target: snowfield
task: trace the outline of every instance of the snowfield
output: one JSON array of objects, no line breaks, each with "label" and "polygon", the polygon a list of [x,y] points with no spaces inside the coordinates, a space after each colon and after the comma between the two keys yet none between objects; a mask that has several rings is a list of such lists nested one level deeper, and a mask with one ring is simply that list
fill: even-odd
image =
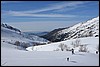
[{"label": "snowfield", "polygon": [[[36,46],[34,47],[30,47],[26,48],[28,51],[32,51],[34,50],[37,51],[53,51],[57,49],[58,47],[60,50],[59,45],[62,43],[68,46],[68,48],[69,46],[71,50],[73,47],[73,46],[70,44],[76,40],[76,39],[71,39],[69,40],[63,41],[49,44],[45,45]],[[97,37],[86,37],[84,38],[78,38],[79,41],[80,39],[80,43],[83,45],[85,45],[86,43],[88,51],[91,53],[95,53],[95,51],[96,51],[99,44],[99,38]],[[79,50],[79,47],[75,48],[74,48],[76,52],[77,51]],[[32,48],[34,49],[32,50]]]},{"label": "snowfield", "polygon": [[[54,50],[51,48],[54,48],[54,46],[51,47],[50,45],[46,45],[46,47],[42,47],[44,48],[39,50],[40,51],[34,51],[36,50],[32,51],[29,51],[19,50],[18,51],[17,46],[6,43],[2,41],[1,44],[1,65],[4,66],[99,66],[99,54],[95,54],[94,52],[88,52],[90,53],[85,52],[81,52],[75,51],[75,53],[73,56],[71,52],[72,51],[47,51],[51,49],[51,50]],[[66,60],[66,58],[68,58],[69,56],[69,61]],[[95,43],[99,43],[95,40],[94,38]],[[94,44],[92,41],[90,42]],[[97,38],[96,38],[97,40],[99,39]]]},{"label": "snowfield", "polygon": [[[99,54],[95,54],[95,52],[97,49],[97,47],[99,43],[99,38],[97,37],[91,37],[79,38],[82,45],[83,44],[89,44],[87,45],[89,52],[81,52],[77,51],[79,50],[78,46],[76,49],[75,47],[75,53],[76,54],[72,55],[71,51],[53,51],[58,48],[59,48],[58,45],[62,43],[66,44],[68,47],[72,47],[72,45],[70,45],[72,41],[75,41],[75,39],[72,39],[64,41],[53,43],[48,44],[44,45],[37,46],[33,47],[33,51],[32,48],[32,47],[25,48],[27,49],[27,51],[23,50],[20,49],[19,51],[18,46],[7,43],[6,41],[10,41],[12,42],[15,40],[27,42],[31,41],[32,40],[28,40],[23,38],[18,35],[15,34],[15,36],[18,36],[14,38],[13,36],[12,38],[12,34],[14,35],[14,33],[9,34],[7,36],[7,33],[3,32],[2,31],[1,44],[1,65],[4,66],[99,66]],[[66,60],[66,58],[68,58],[69,56],[69,61]],[[10,40],[14,40],[12,41]],[[18,37],[20,38],[17,38]]]},{"label": "snowfield", "polygon": [[[75,55],[72,55],[70,51],[65,52],[67,51],[25,51],[16,49],[15,47],[9,44],[5,43],[5,45],[2,41],[3,46],[1,48],[1,65],[4,66],[99,66],[99,56],[98,54],[90,53],[86,53],[82,52],[78,53],[80,52],[75,53]],[[68,61],[65,59],[67,58],[69,57],[71,59]],[[12,47],[10,47],[6,46],[8,45]]]}]

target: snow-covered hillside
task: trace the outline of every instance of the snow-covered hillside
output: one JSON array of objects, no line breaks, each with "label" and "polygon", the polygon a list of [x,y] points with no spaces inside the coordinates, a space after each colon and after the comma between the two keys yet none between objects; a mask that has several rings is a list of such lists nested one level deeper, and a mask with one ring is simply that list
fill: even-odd
[{"label": "snow-covered hillside", "polygon": [[[74,48],[75,47],[73,47],[72,42],[74,42],[77,40],[75,39],[71,39],[69,40],[58,42],[52,43],[45,45],[43,45],[32,47],[25,48],[28,50],[31,51],[57,51],[55,50],[61,51],[59,46],[60,44],[64,44],[68,46],[66,47],[70,50],[73,48],[75,49],[76,52],[80,52],[79,51],[81,45],[86,45],[87,51],[87,52],[94,53],[98,50],[99,40],[99,38],[97,37],[84,37],[86,38],[81,38],[77,39],[78,40],[80,40],[80,42],[79,46]],[[64,51],[65,51],[65,50],[64,49]]]},{"label": "snow-covered hillside", "polygon": [[70,27],[66,28],[62,30],[60,30],[56,32],[52,33],[54,34],[50,34],[48,33],[49,34],[42,36],[45,38],[46,38],[51,41],[55,42],[62,41],[70,39],[80,38],[85,37],[92,37],[90,36],[98,37],[99,35],[99,16],[97,17],[92,19],[85,22],[79,23]]},{"label": "snow-covered hillside", "polygon": [[[39,44],[37,45],[42,44],[49,42],[49,41],[43,38],[41,38],[37,36],[33,35],[35,36],[31,36],[23,34],[19,29],[15,28],[13,28],[13,27],[6,24],[7,25],[3,24],[1,26],[1,41],[6,42],[4,43],[8,43],[14,45],[19,45],[17,44],[19,41],[20,45],[18,46],[22,46],[23,44],[24,47],[28,47],[34,45],[36,45]],[[19,33],[19,31],[20,31],[20,32]]]},{"label": "snow-covered hillside", "polygon": [[50,42],[48,40],[40,37],[36,35],[32,35],[24,33],[23,34],[24,37],[34,41],[36,42],[45,43]]},{"label": "snow-covered hillside", "polygon": [[[15,45],[8,44],[10,43],[3,42],[3,40],[1,40],[1,66],[99,66],[99,54],[97,54],[89,52],[90,53],[82,52],[77,52],[77,50],[73,56],[71,52],[71,51],[47,51],[46,50],[51,49],[53,50],[53,48],[56,48],[56,44],[58,46],[57,44],[59,44],[59,43],[55,43],[55,46],[53,43],[50,47],[50,45],[46,46],[41,47],[43,46],[38,47],[39,49],[40,50],[41,50],[45,49],[44,50],[46,51],[26,51],[20,50],[19,51]],[[93,41],[90,43],[93,43],[92,45],[89,46],[93,46],[93,44],[95,43]],[[95,39],[94,40],[94,41],[98,43],[96,40],[99,38]],[[66,58],[69,58],[69,61],[66,60]],[[63,41],[64,44],[64,42],[66,43],[68,42]],[[42,49],[40,49],[41,48],[43,48],[43,49]]]},{"label": "snow-covered hillside", "polygon": [[1,23],[1,27],[3,27],[12,31],[16,31],[14,32],[19,33],[21,34],[21,30],[18,29],[11,26],[7,24]]},{"label": "snow-covered hillside", "polygon": [[[45,65],[49,66],[47,65],[53,66],[51,65],[56,66],[98,66],[99,60],[99,54],[100,53],[96,54],[96,51],[98,51],[99,45],[99,37],[84,37],[86,38],[71,39],[64,41],[52,43],[46,45],[42,45],[31,47],[25,48],[29,51],[34,53],[37,52],[43,53],[41,52],[45,53],[41,55],[44,55],[45,58],[44,59],[42,58],[44,62],[44,63],[41,62],[38,64],[42,65],[46,66]],[[67,45],[67,49],[69,50],[63,49],[65,50],[61,51],[61,47],[58,46],[62,44]],[[81,46],[83,45],[86,46],[86,52],[83,52],[79,51]],[[73,47],[72,42],[75,43],[77,39],[79,42],[80,40],[79,46],[77,47]],[[72,55],[72,50],[71,52],[72,47],[74,49],[75,53],[76,54]],[[69,56],[70,60],[71,61],[65,61]],[[41,63],[43,64],[40,64]],[[45,63],[47,64],[44,64]]]},{"label": "snow-covered hillside", "polygon": [[16,33],[16,32],[3,27],[1,27],[1,40],[5,40],[5,39],[9,40],[13,40],[13,41],[15,40],[18,41],[16,40],[21,41],[30,42],[28,41],[32,42],[32,40],[30,40],[26,38],[25,38],[20,34]]},{"label": "snow-covered hillside", "polygon": [[71,37],[71,39],[79,37],[79,38],[82,37],[96,36],[99,36],[99,16],[97,17],[92,19],[87,21],[87,22],[80,23],[73,26],[68,29],[62,30],[62,32],[60,34],[68,32],[71,32],[70,36],[64,39],[70,39]]}]

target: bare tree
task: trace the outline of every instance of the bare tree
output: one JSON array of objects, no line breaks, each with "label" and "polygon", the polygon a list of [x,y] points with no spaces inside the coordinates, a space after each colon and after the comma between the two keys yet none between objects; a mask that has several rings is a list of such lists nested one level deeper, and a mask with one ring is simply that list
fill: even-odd
[{"label": "bare tree", "polygon": [[75,43],[73,42],[71,42],[71,44],[73,47],[74,49],[75,47]]},{"label": "bare tree", "polygon": [[69,49],[67,45],[64,45],[65,50],[68,51]]},{"label": "bare tree", "polygon": [[61,48],[61,51],[65,50],[64,49],[64,44],[62,43],[58,46]]},{"label": "bare tree", "polygon": [[23,42],[22,45],[23,48],[27,48],[29,45],[29,43],[27,43]]},{"label": "bare tree", "polygon": [[78,47],[81,43],[79,39],[76,39],[75,42],[75,47]]},{"label": "bare tree", "polygon": [[18,41],[17,41],[13,44],[19,46],[20,46],[20,42]]},{"label": "bare tree", "polygon": [[87,45],[80,45],[79,52],[87,52]]},{"label": "bare tree", "polygon": [[97,50],[96,52],[99,52],[99,45],[98,43]]},{"label": "bare tree", "polygon": [[79,39],[77,39],[73,42],[72,40],[71,44],[73,47],[74,48],[79,46],[80,44],[81,46],[81,43]]},{"label": "bare tree", "polygon": [[34,46],[32,46],[32,50],[34,50]]}]

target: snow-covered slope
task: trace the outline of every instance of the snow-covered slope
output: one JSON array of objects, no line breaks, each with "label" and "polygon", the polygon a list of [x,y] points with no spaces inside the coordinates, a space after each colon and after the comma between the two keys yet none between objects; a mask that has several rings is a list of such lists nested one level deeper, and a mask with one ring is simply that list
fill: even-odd
[{"label": "snow-covered slope", "polygon": [[50,42],[48,40],[41,37],[34,35],[32,35],[24,33],[23,34],[24,37],[34,41],[36,42],[45,43]]},{"label": "snow-covered slope", "polygon": [[6,40],[4,39],[11,40],[15,41],[13,40],[18,41],[16,40],[21,41],[28,42],[26,41],[30,42],[28,41],[32,42],[32,40],[28,40],[30,39],[25,38],[20,34],[16,33],[16,32],[3,27],[1,27],[1,40]]},{"label": "snow-covered slope", "polygon": [[80,23],[73,26],[68,29],[62,30],[62,32],[60,34],[68,32],[71,32],[70,36],[64,39],[66,39],[75,38],[80,37],[78,38],[83,37],[95,36],[98,35],[99,37],[99,15],[98,17],[91,19],[93,20],[89,20],[86,22]]},{"label": "snow-covered slope", "polygon": [[[99,35],[99,16],[97,17],[92,19],[85,22],[79,23],[68,28],[66,28],[62,30],[56,32],[52,34],[47,33],[49,34],[46,35],[42,37],[49,39],[48,40],[55,42],[60,41],[61,41],[65,40],[78,38],[87,37],[92,37],[90,36],[98,37]],[[48,38],[48,36],[49,36],[49,37]]]},{"label": "snow-covered slope", "polygon": [[[81,52],[75,52],[75,53],[73,56],[72,53],[70,51],[28,51],[18,50],[16,46],[14,45],[8,44],[10,43],[3,42],[3,40],[1,40],[1,66],[99,66],[99,54],[90,53],[89,51],[89,53]],[[44,48],[44,46],[42,50],[44,49],[45,50],[53,48],[54,48],[56,47],[54,46],[60,43],[55,43],[55,45],[54,45],[53,43],[50,47],[49,45]],[[66,58],[69,58],[69,61],[66,60]],[[63,41],[63,42],[68,43],[68,42]],[[96,39],[93,40],[96,42]],[[39,49],[41,50],[40,47]],[[42,49],[42,46],[41,47]]]},{"label": "snow-covered slope", "polygon": [[20,42],[20,45],[19,46],[29,47],[30,46],[39,44],[37,45],[42,44],[49,42],[48,40],[44,39],[34,35],[35,36],[31,36],[23,34],[19,29],[15,28],[13,28],[13,27],[6,24],[5,26],[5,24],[1,24],[1,41],[4,41],[2,42],[14,45],[16,44],[17,46],[17,42]]},{"label": "snow-covered slope", "polygon": [[[67,51],[68,52],[64,51],[24,51],[16,49],[16,47],[17,46],[13,45],[7,43],[1,42],[1,66],[99,66],[99,54],[90,53],[76,52],[75,55],[72,55],[71,52]],[[69,56],[69,61],[66,60],[66,58],[68,58]]]},{"label": "snow-covered slope", "polygon": [[[89,53],[79,52],[75,52],[75,55],[71,55],[73,54],[69,51],[65,52],[67,51],[52,51],[56,48],[58,48],[58,46],[60,43],[61,42],[49,44],[48,45],[35,47],[35,50],[37,51],[28,51],[18,50],[18,47],[14,45],[8,43],[7,41],[12,41],[12,43],[15,39],[15,41],[17,40],[26,42],[30,42],[31,40],[26,39],[22,37],[14,32],[7,29],[6,30],[2,28],[1,35],[2,35],[1,40],[1,66],[99,66],[99,54],[90,53],[89,51]],[[94,40],[90,43],[94,43],[92,45],[96,43],[92,42],[95,41],[97,44],[98,42],[98,38],[96,38],[94,39],[93,37]],[[69,42],[63,41],[62,43],[71,43]],[[66,59],[66,58],[70,57],[68,58],[70,58],[68,62]],[[88,42],[91,39],[93,38],[91,38],[87,38],[89,39]],[[94,47],[96,47],[95,45]],[[28,49],[30,49],[29,47]]]},{"label": "snow-covered slope", "polygon": [[[64,41],[54,43],[46,44],[48,45],[43,45],[32,47],[25,48],[30,51],[56,51],[56,50],[61,51],[59,46],[60,44],[64,44],[67,45],[67,46],[69,50],[73,48],[76,49],[75,50],[76,52],[80,52],[79,51],[80,46],[76,47],[75,48],[73,47],[72,42],[75,42],[77,40],[75,39],[72,39]],[[98,50],[99,40],[99,38],[97,37],[87,37],[83,38],[79,38],[78,40],[80,40],[80,45],[88,45],[86,46],[87,48],[87,52],[94,53]],[[60,50],[58,50],[58,49],[59,49]],[[64,49],[64,51],[65,51],[65,50]]]},{"label": "snow-covered slope", "polygon": [[19,33],[21,34],[21,30],[18,29],[11,26],[7,24],[1,23],[1,27],[3,27],[12,31],[16,31],[14,32]]}]

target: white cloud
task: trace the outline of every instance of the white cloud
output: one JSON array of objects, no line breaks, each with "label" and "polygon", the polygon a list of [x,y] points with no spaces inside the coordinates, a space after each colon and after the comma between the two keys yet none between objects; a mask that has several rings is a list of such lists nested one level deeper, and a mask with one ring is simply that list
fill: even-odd
[{"label": "white cloud", "polygon": [[80,6],[80,5],[88,2],[89,1],[85,2],[87,1],[83,2],[85,1],[63,1],[65,2],[54,3],[49,5],[49,6],[41,8],[42,9],[34,10],[25,11],[21,11],[19,12],[28,13],[37,13],[46,11],[55,10],[61,10],[67,8],[65,9],[70,10],[70,7],[72,9],[73,7],[73,9]]},{"label": "white cloud", "polygon": [[1,1],[1,4],[12,3],[17,3],[21,1]]},{"label": "white cloud", "polygon": [[30,17],[28,16],[33,17],[77,17],[75,15],[71,15],[61,14],[44,14],[40,13],[42,14],[37,14],[37,13],[46,11],[55,10],[59,10],[57,11],[62,10],[66,8],[68,10],[75,9],[73,8],[80,7],[78,6],[87,2],[79,1],[75,1],[77,2],[71,1],[62,1],[64,2],[54,3],[56,4],[51,4],[47,7],[46,7],[36,10],[22,11],[5,11],[5,14],[8,14],[12,16],[26,16]]},{"label": "white cloud", "polygon": [[74,15],[70,15],[58,14],[37,14],[25,13],[14,11],[8,11],[8,14],[14,16],[24,16],[37,17],[77,17]]}]

